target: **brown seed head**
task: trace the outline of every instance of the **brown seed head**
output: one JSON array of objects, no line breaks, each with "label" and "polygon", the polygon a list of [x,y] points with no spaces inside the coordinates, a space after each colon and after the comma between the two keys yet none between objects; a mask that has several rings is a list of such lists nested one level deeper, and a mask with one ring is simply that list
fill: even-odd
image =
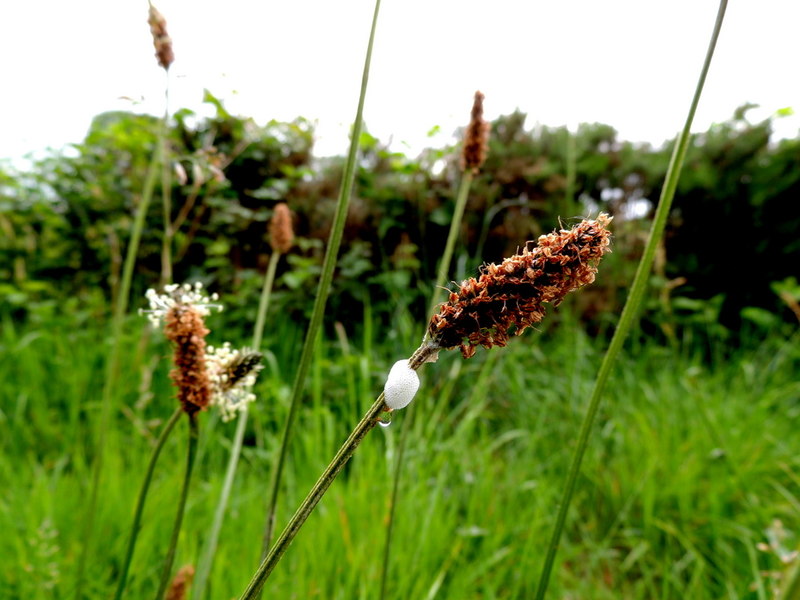
[{"label": "brown seed head", "polygon": [[168,590],[165,595],[165,600],[184,600],[187,596],[187,591],[192,582],[195,572],[193,565],[183,565],[179,570],[171,582]]},{"label": "brown seed head", "polygon": [[195,306],[190,304],[176,303],[165,315],[165,335],[174,345],[174,368],[170,374],[173,383],[178,389],[178,398],[187,414],[192,415],[208,406],[211,396],[211,383],[207,372],[205,350],[206,346],[205,337],[209,332],[204,323],[203,317]]},{"label": "brown seed head", "polygon": [[466,132],[462,151],[461,162],[462,171],[467,172],[477,173],[483,163],[484,163],[488,149],[488,140],[490,129],[490,124],[483,120],[483,102],[484,96],[480,91],[476,91],[471,115],[471,119]]},{"label": "brown seed head", "polygon": [[291,213],[286,203],[280,203],[275,207],[273,216],[269,224],[270,244],[275,252],[286,253],[291,247],[293,242],[294,236],[292,225]]},{"label": "brown seed head", "polygon": [[483,265],[479,279],[471,278],[463,282],[431,319],[427,333],[432,342],[442,349],[459,348],[465,358],[472,357],[478,345],[488,348],[506,345],[511,327],[518,336],[528,327],[542,320],[545,314],[544,302],[557,306],[568,292],[594,281],[597,263],[609,249],[610,233],[606,227],[612,219],[607,214],[600,214],[596,220],[585,220],[569,230],[563,230],[539,237],[537,246],[529,250],[527,244],[522,253],[506,259],[500,264]]},{"label": "brown seed head", "polygon": [[150,3],[149,9],[148,22],[150,26],[151,32],[156,53],[155,55],[160,66],[167,71],[174,60],[174,56],[171,37],[167,34],[166,20],[160,12]]}]

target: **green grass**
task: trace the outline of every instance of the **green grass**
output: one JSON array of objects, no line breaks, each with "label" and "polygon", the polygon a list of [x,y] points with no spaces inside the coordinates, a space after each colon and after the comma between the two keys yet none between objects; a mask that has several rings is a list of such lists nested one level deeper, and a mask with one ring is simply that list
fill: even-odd
[{"label": "green grass", "polygon": [[[769,585],[758,572],[780,567],[775,557],[755,549],[776,517],[791,531],[800,531],[800,390],[797,341],[776,336],[730,351],[721,342],[693,339],[672,350],[644,342],[630,343],[611,379],[580,478],[549,592],[553,598],[768,598]],[[395,525],[392,567],[387,588],[389,598],[527,598],[533,596],[572,448],[604,346],[572,324],[550,325],[467,361],[451,351],[421,371],[423,386],[411,410],[419,412],[409,436]],[[98,326],[77,327],[67,320],[22,328],[0,320],[0,532],[0,597],[34,599],[67,596],[72,590],[87,492],[107,344]],[[270,598],[373,599],[378,593],[388,494],[400,430],[410,421],[408,411],[396,415],[391,428],[372,431],[304,528],[264,588]],[[87,597],[108,598],[123,555],[136,495],[159,426],[175,407],[168,381],[169,351],[158,333],[145,334],[146,320],[130,319],[116,406],[128,406],[108,433],[107,470],[97,516],[97,554],[88,563]],[[325,339],[316,352],[285,479],[285,493],[276,524],[281,528],[380,388],[390,364],[414,350],[415,325],[389,333],[368,321],[351,337]],[[294,359],[302,333],[284,318],[265,337],[267,364],[257,388],[260,398],[252,413],[241,463],[210,581],[210,598],[232,598],[241,593],[258,563],[268,482],[288,404]],[[156,470],[131,571],[128,598],[151,597],[157,582],[183,474],[186,426],[181,422]],[[210,414],[201,417],[201,444],[175,566],[197,562],[222,484],[234,424],[209,426]],[[219,342],[226,328],[212,316],[210,341]]]}]

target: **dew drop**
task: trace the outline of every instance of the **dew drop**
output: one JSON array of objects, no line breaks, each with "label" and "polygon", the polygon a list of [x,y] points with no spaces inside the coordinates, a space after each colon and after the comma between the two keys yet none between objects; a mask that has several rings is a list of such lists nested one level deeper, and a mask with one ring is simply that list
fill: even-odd
[{"label": "dew drop", "polygon": [[393,411],[387,411],[382,413],[378,419],[378,423],[380,426],[385,428],[390,426],[392,421],[392,417]]}]

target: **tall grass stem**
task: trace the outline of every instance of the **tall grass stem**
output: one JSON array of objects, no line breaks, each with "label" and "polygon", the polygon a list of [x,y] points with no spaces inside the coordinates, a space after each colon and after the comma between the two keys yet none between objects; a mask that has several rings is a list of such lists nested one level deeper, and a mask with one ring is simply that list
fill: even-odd
[{"label": "tall grass stem", "polygon": [[83,543],[76,570],[75,595],[76,600],[82,600],[86,566],[93,536],[99,490],[101,482],[106,439],[110,426],[112,411],[111,405],[120,365],[124,318],[127,311],[134,268],[138,252],[147,212],[153,196],[160,157],[160,150],[156,150],[149,164],[141,197],[135,216],[123,269],[122,278],[112,317],[112,344],[107,364],[104,384],[101,399],[101,412],[99,430],[92,473],[92,478],[82,539]]},{"label": "tall grass stem", "polygon": [[196,415],[188,414],[189,432],[187,451],[186,469],[177,508],[176,515],[170,540],[163,566],[158,591],[153,600],[162,600],[171,579],[171,572],[176,552],[178,540],[182,523],[195,460],[199,434]]},{"label": "tall grass stem", "polygon": [[300,400],[324,313],[340,246],[355,175],[357,155],[362,128],[363,112],[369,76],[370,65],[381,0],[376,0],[372,23],[363,71],[358,105],[352,133],[350,148],[346,162],[334,220],[332,226],[317,293],[310,322],[292,388],[289,410],[283,431],[280,450],[273,470],[268,508],[262,547],[262,557],[266,555],[272,536],[283,469]]},{"label": "tall grass stem", "polygon": [[183,413],[182,407],[178,407],[164,426],[153,449],[137,500],[128,545],[122,566],[114,599],[120,600],[123,595],[131,562],[134,553],[144,507],[157,460],[169,436]]},{"label": "tall grass stem", "polygon": [[800,600],[800,560],[795,558],[794,563],[786,569],[783,580],[780,587],[780,594],[778,597],[782,600]]},{"label": "tall grass stem", "polygon": [[575,208],[575,199],[574,201],[577,164],[577,149],[576,147],[578,130],[573,134],[569,129],[569,127],[565,127],[566,139],[566,163],[564,205],[561,212],[562,217],[572,216],[572,213]]},{"label": "tall grass stem", "polygon": [[252,347],[253,351],[259,351],[263,337],[265,323],[268,310],[277,267],[281,253],[274,250],[271,254],[260,297],[258,310],[253,334]]},{"label": "tall grass stem", "polygon": [[165,111],[159,134],[159,140],[161,155],[161,185],[162,191],[163,225],[164,229],[162,243],[162,265],[161,282],[162,286],[173,282],[172,255],[172,241],[173,237],[171,191],[172,193],[168,141],[169,109],[169,70],[165,69],[166,84],[165,97]]},{"label": "tall grass stem", "polygon": [[635,320],[644,295],[658,244],[662,236],[690,140],[690,130],[703,88],[720,31],[728,1],[721,0],[709,45],[683,130],[678,135],[665,178],[665,182],[643,254],[640,261],[618,325],[602,361],[592,392],[588,408],[583,420],[560,502],[555,525],[549,544],[535,596],[536,600],[542,600],[545,596],[567,514],[594,420],[612,367]]},{"label": "tall grass stem", "polygon": [[409,412],[405,423],[400,435],[393,473],[392,486],[389,507],[389,513],[387,518],[385,542],[384,547],[383,560],[381,564],[381,578],[380,599],[385,600],[387,591],[388,580],[390,575],[391,551],[393,541],[394,527],[396,516],[396,508],[399,492],[403,463],[404,465],[405,448],[409,432],[412,428],[411,420],[415,412]]},{"label": "tall grass stem", "polygon": [[451,222],[445,249],[440,262],[435,285],[431,295],[431,301],[429,306],[428,315],[433,314],[437,304],[438,297],[441,293],[447,279],[456,242],[458,238],[473,176],[471,171],[465,171],[462,176],[457,195],[453,216]]},{"label": "tall grass stem", "polygon": [[[242,445],[248,419],[249,409],[241,412],[239,416],[221,493],[218,502],[202,555],[198,565],[192,591],[192,599],[197,600],[203,598],[212,566],[217,547],[219,536],[232,489],[233,483],[241,454]],[[263,331],[272,291],[277,266],[281,253],[274,250],[270,258],[261,293],[252,343],[252,350],[259,351],[263,337]]]},{"label": "tall grass stem", "polygon": [[338,474],[351,457],[360,443],[370,430],[374,427],[385,408],[383,392],[376,400],[356,426],[310,491],[272,547],[267,555],[261,563],[242,596],[240,600],[253,600],[259,596],[266,580],[287,549],[302,526]]}]

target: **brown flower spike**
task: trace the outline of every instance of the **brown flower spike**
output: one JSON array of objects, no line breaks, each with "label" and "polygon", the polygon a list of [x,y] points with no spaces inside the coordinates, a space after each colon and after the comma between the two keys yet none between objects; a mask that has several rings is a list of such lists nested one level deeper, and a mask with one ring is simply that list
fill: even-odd
[{"label": "brown flower spike", "polygon": [[466,132],[462,151],[461,162],[462,171],[466,172],[477,173],[485,160],[488,149],[488,140],[490,129],[490,124],[483,120],[483,104],[484,94],[477,90],[475,93],[473,107],[471,113],[471,119]]},{"label": "brown flower spike", "polygon": [[205,338],[209,331],[204,324],[203,316],[198,308],[190,303],[177,302],[165,315],[165,335],[174,345],[174,369],[169,373],[173,383],[178,389],[178,398],[187,414],[192,415],[208,406],[211,399],[211,384],[206,367]]},{"label": "brown flower spike", "polygon": [[506,259],[500,264],[483,265],[480,277],[465,280],[431,319],[428,330],[431,345],[443,349],[459,348],[466,359],[473,356],[478,345],[488,348],[507,345],[510,329],[518,336],[528,327],[541,321],[545,314],[544,302],[557,306],[567,293],[594,281],[597,263],[609,249],[610,234],[607,227],[612,218],[601,213],[596,220],[585,220],[571,229],[540,236],[536,247],[529,249],[527,244],[521,253]]},{"label": "brown flower spike", "polygon": [[294,239],[294,235],[292,225],[291,213],[286,203],[281,202],[275,207],[273,215],[269,225],[270,244],[275,252],[286,253],[291,247]]},{"label": "brown flower spike", "polygon": [[149,7],[148,21],[153,39],[154,46],[156,51],[155,55],[160,66],[167,71],[174,60],[174,54],[171,39],[167,32],[166,24],[166,20],[160,12],[151,4]]},{"label": "brown flower spike", "polygon": [[187,596],[187,591],[192,582],[196,571],[192,565],[188,564],[180,568],[172,580],[163,600],[184,600]]}]

